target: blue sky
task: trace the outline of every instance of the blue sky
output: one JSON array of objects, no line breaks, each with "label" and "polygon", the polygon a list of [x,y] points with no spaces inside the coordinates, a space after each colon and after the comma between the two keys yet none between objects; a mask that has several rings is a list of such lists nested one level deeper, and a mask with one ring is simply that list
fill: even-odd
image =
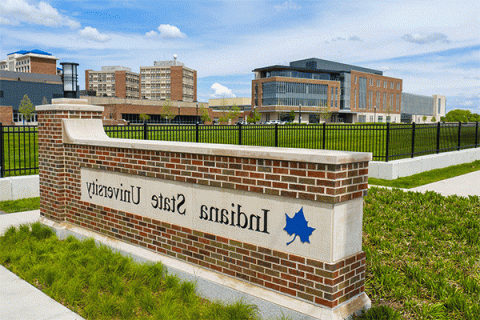
[{"label": "blue sky", "polygon": [[198,71],[198,101],[221,96],[250,97],[253,69],[275,64],[286,64],[290,61],[314,57],[362,66],[384,71],[384,75],[403,79],[403,92],[427,95],[442,94],[447,96],[447,110],[463,108],[480,114],[480,4],[478,0],[436,1],[410,0],[400,1],[391,0],[373,1],[272,1],[108,1],[68,0],[64,1],[0,0],[0,59],[5,59],[8,53],[24,49],[39,49],[52,53],[63,62],[79,62],[80,88],[84,89],[84,69],[100,70],[101,66],[120,65],[129,67],[135,72],[139,72],[139,67],[153,65],[154,61],[172,59],[173,54],[178,54],[178,60]]}]

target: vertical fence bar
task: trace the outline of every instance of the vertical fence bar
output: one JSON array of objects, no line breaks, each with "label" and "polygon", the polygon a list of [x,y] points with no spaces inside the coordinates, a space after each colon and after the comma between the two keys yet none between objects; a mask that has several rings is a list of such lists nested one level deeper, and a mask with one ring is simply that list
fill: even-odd
[{"label": "vertical fence bar", "polygon": [[[478,144],[478,133],[479,127],[479,123],[477,120],[476,124],[475,137],[475,148],[477,148]],[[1,123],[0,126],[1,128]]]},{"label": "vertical fence bar", "polygon": [[416,126],[414,121],[412,124],[412,133],[411,150],[411,158],[414,158],[415,148],[415,128]]},{"label": "vertical fence bar", "polygon": [[5,170],[4,165],[5,167],[4,156],[4,141],[3,130],[3,126],[1,122],[0,123],[0,178],[3,178],[5,175]]},{"label": "vertical fence bar", "polygon": [[238,144],[241,145],[242,145],[242,124],[240,123],[238,123]]},{"label": "vertical fence bar", "polygon": [[436,149],[436,153],[438,154],[440,150],[440,136],[441,124],[439,121],[437,124],[437,132]]},{"label": "vertical fence bar", "polygon": [[275,147],[278,147],[278,125],[279,124],[275,123],[275,133],[274,131],[275,137]]},{"label": "vertical fence bar", "polygon": [[460,150],[461,144],[461,123],[459,120],[458,127],[458,143],[457,150]]},{"label": "vertical fence bar", "polygon": [[324,122],[323,125],[323,148],[325,151],[326,147],[326,122]]},{"label": "vertical fence bar", "polygon": [[390,130],[390,124],[391,123],[387,122],[386,140],[386,151],[385,156],[386,162],[388,162],[389,154],[389,146]]},{"label": "vertical fence bar", "polygon": [[148,140],[148,131],[147,124],[145,121],[143,124],[143,134],[144,140]]},{"label": "vertical fence bar", "polygon": [[195,140],[198,144],[199,140],[199,124],[197,121],[196,126],[196,140]]}]

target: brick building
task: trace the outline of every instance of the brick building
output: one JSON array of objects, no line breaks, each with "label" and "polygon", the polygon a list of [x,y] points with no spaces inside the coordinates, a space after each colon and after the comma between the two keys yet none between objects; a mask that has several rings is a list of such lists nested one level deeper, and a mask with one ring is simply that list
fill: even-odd
[{"label": "brick building", "polygon": [[140,95],[141,99],[154,100],[166,100],[192,102],[197,101],[197,71],[187,67],[182,63],[177,61],[176,54],[173,61],[155,61],[153,66],[148,66],[140,67],[141,82]]},{"label": "brick building", "polygon": [[85,71],[85,89],[89,91],[95,91],[97,97],[108,97],[131,98],[140,98],[140,77],[138,73],[132,72],[130,68],[121,66],[102,66],[101,71],[96,71],[89,69]]},{"label": "brick building", "polygon": [[323,111],[332,115],[327,121],[352,123],[359,122],[374,122],[381,121],[400,122],[400,113],[402,86],[402,80],[384,76],[381,71],[314,58],[290,62],[289,66],[277,65],[254,69],[255,78],[252,82],[252,105],[262,116],[262,120],[284,120],[291,111],[295,112],[297,121],[301,113],[301,122],[318,122]]},{"label": "brick building", "polygon": [[34,49],[36,50],[23,50],[11,53],[7,55],[7,59],[0,61],[0,70],[7,71],[27,73],[32,73],[54,75],[58,75],[56,63],[59,59],[49,53],[40,50]]}]

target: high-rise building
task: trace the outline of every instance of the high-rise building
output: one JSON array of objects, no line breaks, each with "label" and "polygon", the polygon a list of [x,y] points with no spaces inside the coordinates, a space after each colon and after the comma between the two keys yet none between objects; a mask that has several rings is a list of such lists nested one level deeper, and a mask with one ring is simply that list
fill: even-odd
[{"label": "high-rise building", "polygon": [[446,97],[441,95],[426,96],[402,92],[401,113],[401,118],[402,122],[411,123],[411,122],[420,123],[426,123],[439,122],[446,114]]},{"label": "high-rise building", "polygon": [[329,117],[325,121],[353,123],[358,122],[400,122],[400,114],[402,83],[401,79],[384,76],[382,71],[375,70],[321,59],[313,58],[291,62],[288,66],[276,65],[253,70],[255,78],[252,82],[252,107],[262,115],[262,120],[286,120],[293,109],[297,120],[301,116],[301,122],[318,122],[326,113]]},{"label": "high-rise building", "polygon": [[175,54],[173,61],[155,61],[153,66],[148,66],[140,67],[141,84],[140,95],[141,99],[156,100],[164,100],[192,102],[197,100],[197,71],[187,67],[182,63],[177,61]]},{"label": "high-rise building", "polygon": [[23,50],[11,53],[7,55],[7,59],[0,61],[0,71],[7,71],[27,73],[32,73],[52,75],[57,75],[58,73],[56,63],[59,59],[49,53],[40,50],[34,49],[36,50]]},{"label": "high-rise building", "polygon": [[89,91],[96,91],[96,96],[103,97],[135,98],[140,98],[140,77],[138,73],[132,72],[130,68],[121,66],[102,66],[101,71],[85,70],[85,89]]}]

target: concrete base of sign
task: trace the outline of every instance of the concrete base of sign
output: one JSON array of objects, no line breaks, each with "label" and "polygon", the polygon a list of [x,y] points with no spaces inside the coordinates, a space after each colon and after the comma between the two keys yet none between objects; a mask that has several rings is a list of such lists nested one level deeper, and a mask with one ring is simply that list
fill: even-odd
[{"label": "concrete base of sign", "polygon": [[57,223],[41,216],[40,221],[54,230],[59,238],[65,238],[70,235],[74,236],[80,239],[87,238],[93,238],[99,243],[110,247],[141,262],[148,261],[161,262],[168,270],[169,274],[174,274],[182,279],[197,282],[197,293],[211,300],[219,300],[227,302],[231,302],[241,299],[245,302],[257,305],[261,316],[267,318],[285,316],[305,320],[322,319],[342,320],[347,318],[357,311],[366,310],[371,307],[371,301],[364,292],[342,304],[332,309],[326,308],[280,294],[273,291],[250,284],[225,275],[189,264],[179,260],[170,258],[136,246],[66,223]]}]

